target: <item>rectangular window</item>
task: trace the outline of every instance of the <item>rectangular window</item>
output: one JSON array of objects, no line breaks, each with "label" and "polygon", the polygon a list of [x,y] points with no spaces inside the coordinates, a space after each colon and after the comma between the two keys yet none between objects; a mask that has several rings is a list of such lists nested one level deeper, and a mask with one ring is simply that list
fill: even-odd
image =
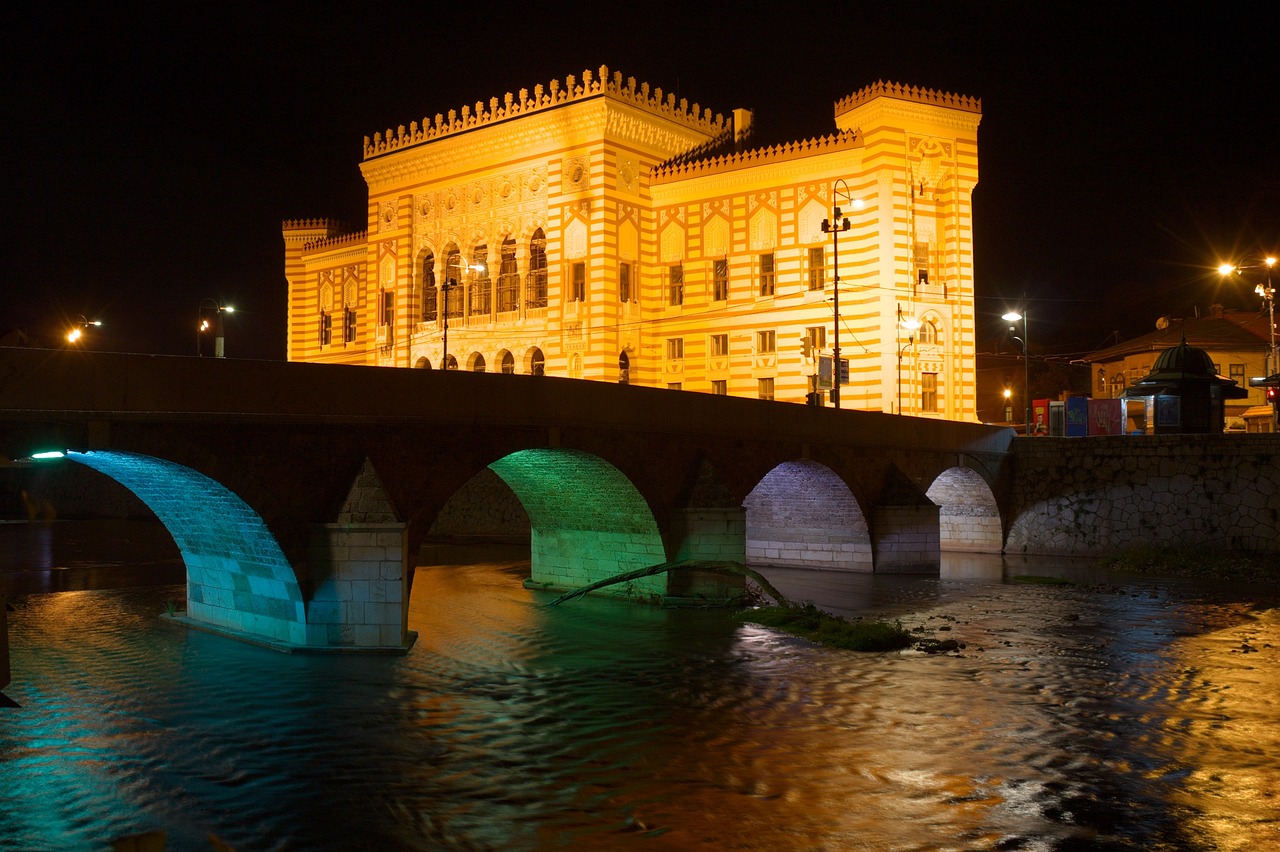
[{"label": "rectangular window", "polygon": [[756,334],[756,348],[758,354],[763,354],[774,353],[776,350],[776,332],[773,330],[759,331]]},{"label": "rectangular window", "polygon": [[683,274],[683,269],[681,264],[676,264],[669,267],[669,305],[674,306],[678,306],[683,304],[684,289]]},{"label": "rectangular window", "polygon": [[729,336],[726,334],[714,334],[710,336],[710,343],[711,355],[714,357],[722,357],[728,355],[729,347]]},{"label": "rectangular window", "polygon": [[937,373],[922,373],[921,380],[922,395],[921,398],[921,410],[924,412],[938,412]]},{"label": "rectangular window", "polygon": [[727,257],[713,261],[713,290],[712,297],[714,301],[726,301],[728,297],[728,264]]},{"label": "rectangular window", "polygon": [[1245,376],[1246,364],[1229,364],[1229,377],[1237,382],[1238,386],[1244,388],[1248,387]]},{"label": "rectangular window", "polygon": [[810,247],[808,254],[808,290],[813,291],[819,291],[825,289],[825,247]]},{"label": "rectangular window", "polygon": [[666,358],[670,361],[682,360],[684,356],[683,338],[669,338],[666,342]]},{"label": "rectangular window", "polygon": [[351,343],[355,341],[357,324],[356,319],[356,312],[351,309],[346,309],[344,317],[344,343]]},{"label": "rectangular window", "polygon": [[677,391],[682,389],[682,382],[668,382],[667,385],[667,389],[672,390],[677,390]]},{"label": "rectangular window", "polygon": [[572,263],[571,270],[571,291],[570,300],[580,302],[585,301],[585,262]]},{"label": "rectangular window", "polygon": [[759,296],[764,297],[770,297],[774,295],[775,289],[775,262],[773,253],[767,253],[759,256]]},{"label": "rectangular window", "polygon": [[826,330],[825,326],[806,327],[803,342],[804,354],[808,357],[817,357],[826,347]]},{"label": "rectangular window", "polygon": [[774,400],[774,378],[760,378],[758,381],[758,397],[763,400]]},{"label": "rectangular window", "polygon": [[320,346],[326,346],[330,345],[332,337],[332,319],[330,314],[326,313],[321,313],[320,318]]},{"label": "rectangular window", "polygon": [[631,278],[632,264],[623,261],[619,266],[619,301],[623,303],[632,301],[631,290]]},{"label": "rectangular window", "polygon": [[712,393],[716,395],[727,395],[727,380],[713,380],[711,383]]},{"label": "rectangular window", "polygon": [[381,300],[380,325],[391,326],[394,320],[394,293],[390,291],[383,291]]}]

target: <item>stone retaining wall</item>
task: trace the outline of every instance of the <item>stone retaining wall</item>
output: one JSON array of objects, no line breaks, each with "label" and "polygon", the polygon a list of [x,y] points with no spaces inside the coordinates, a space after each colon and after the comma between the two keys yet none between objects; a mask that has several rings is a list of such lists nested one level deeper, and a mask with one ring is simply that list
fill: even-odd
[{"label": "stone retaining wall", "polygon": [[1101,555],[1137,545],[1213,546],[1264,552],[1280,552],[1280,435],[1205,435],[1019,439],[1013,444],[1014,474],[1011,499],[1007,504],[1006,553]]}]

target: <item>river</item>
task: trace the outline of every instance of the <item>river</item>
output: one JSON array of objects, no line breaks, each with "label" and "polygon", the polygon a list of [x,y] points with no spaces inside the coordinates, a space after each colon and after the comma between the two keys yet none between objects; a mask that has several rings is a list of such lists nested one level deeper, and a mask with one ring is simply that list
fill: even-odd
[{"label": "river", "polygon": [[[0,524],[3,577],[10,591],[14,709],[0,710],[0,849],[95,849],[127,834],[164,830],[170,849],[207,849],[209,833],[237,849],[704,849],[709,850],[1280,849],[1280,614],[1276,591],[1109,574],[1087,563],[949,556],[935,576],[846,575],[791,569],[763,570],[784,593],[843,615],[875,614],[965,645],[957,654],[861,654],[827,649],[733,620],[726,612],[654,609],[593,597],[548,609],[550,595],[521,587],[527,564],[428,566],[417,571],[408,616],[420,639],[405,657],[287,655],[160,623],[156,614],[183,595],[182,569],[155,530],[112,524],[110,533],[61,522],[52,528]],[[1061,576],[1073,585],[1028,584],[1013,578],[1031,574]]]}]

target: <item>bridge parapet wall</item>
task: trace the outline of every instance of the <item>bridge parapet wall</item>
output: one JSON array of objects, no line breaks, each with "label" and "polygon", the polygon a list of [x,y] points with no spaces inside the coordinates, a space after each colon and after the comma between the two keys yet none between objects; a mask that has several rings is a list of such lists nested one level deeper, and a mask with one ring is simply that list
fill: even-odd
[{"label": "bridge parapet wall", "polygon": [[1139,545],[1178,546],[1217,546],[1259,552],[1280,552],[1280,435],[1174,435],[1137,437],[1017,439],[1012,446],[1015,473],[1011,504],[1007,507],[1008,529],[1005,552],[1096,556]]}]

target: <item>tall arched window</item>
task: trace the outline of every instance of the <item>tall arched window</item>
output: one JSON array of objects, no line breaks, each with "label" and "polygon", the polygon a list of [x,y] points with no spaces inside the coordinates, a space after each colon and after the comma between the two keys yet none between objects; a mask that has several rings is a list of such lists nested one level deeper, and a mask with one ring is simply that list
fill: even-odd
[{"label": "tall arched window", "polygon": [[421,278],[422,284],[421,321],[426,322],[436,321],[438,314],[438,293],[435,275],[435,260],[433,252],[428,252],[422,262],[422,273]]},{"label": "tall arched window", "polygon": [[917,332],[919,343],[924,344],[936,345],[938,342],[938,328],[936,322],[933,318],[924,318]]},{"label": "tall arched window", "polygon": [[547,261],[545,245],[546,241],[543,230],[539,227],[530,239],[529,270],[526,281],[526,307],[531,308],[544,308],[548,305],[547,292]]},{"label": "tall arched window", "polygon": [[515,374],[515,361],[514,357],[510,351],[503,350],[499,357],[500,367],[500,371],[505,374]]},{"label": "tall arched window", "polygon": [[464,262],[456,245],[450,244],[446,251],[445,264],[443,272],[445,279],[441,289],[446,308],[445,314],[451,319],[462,316],[463,312],[465,293],[465,275]]},{"label": "tall arched window", "polygon": [[497,312],[511,312],[518,309],[519,291],[519,279],[516,258],[516,244],[514,239],[508,236],[503,242],[501,248],[500,265],[497,286]]},{"label": "tall arched window", "polygon": [[529,375],[544,375],[545,369],[545,360],[543,352],[540,348],[535,347],[530,349],[526,357]]},{"label": "tall arched window", "polygon": [[469,313],[475,317],[483,317],[489,315],[491,311],[492,279],[488,266],[488,252],[487,245],[481,244],[473,249],[471,261],[471,272],[467,275],[469,298]]},{"label": "tall arched window", "polygon": [[619,378],[618,380],[620,384],[629,384],[629,379],[630,365],[628,353],[624,351],[620,353],[618,361],[619,373]]}]

